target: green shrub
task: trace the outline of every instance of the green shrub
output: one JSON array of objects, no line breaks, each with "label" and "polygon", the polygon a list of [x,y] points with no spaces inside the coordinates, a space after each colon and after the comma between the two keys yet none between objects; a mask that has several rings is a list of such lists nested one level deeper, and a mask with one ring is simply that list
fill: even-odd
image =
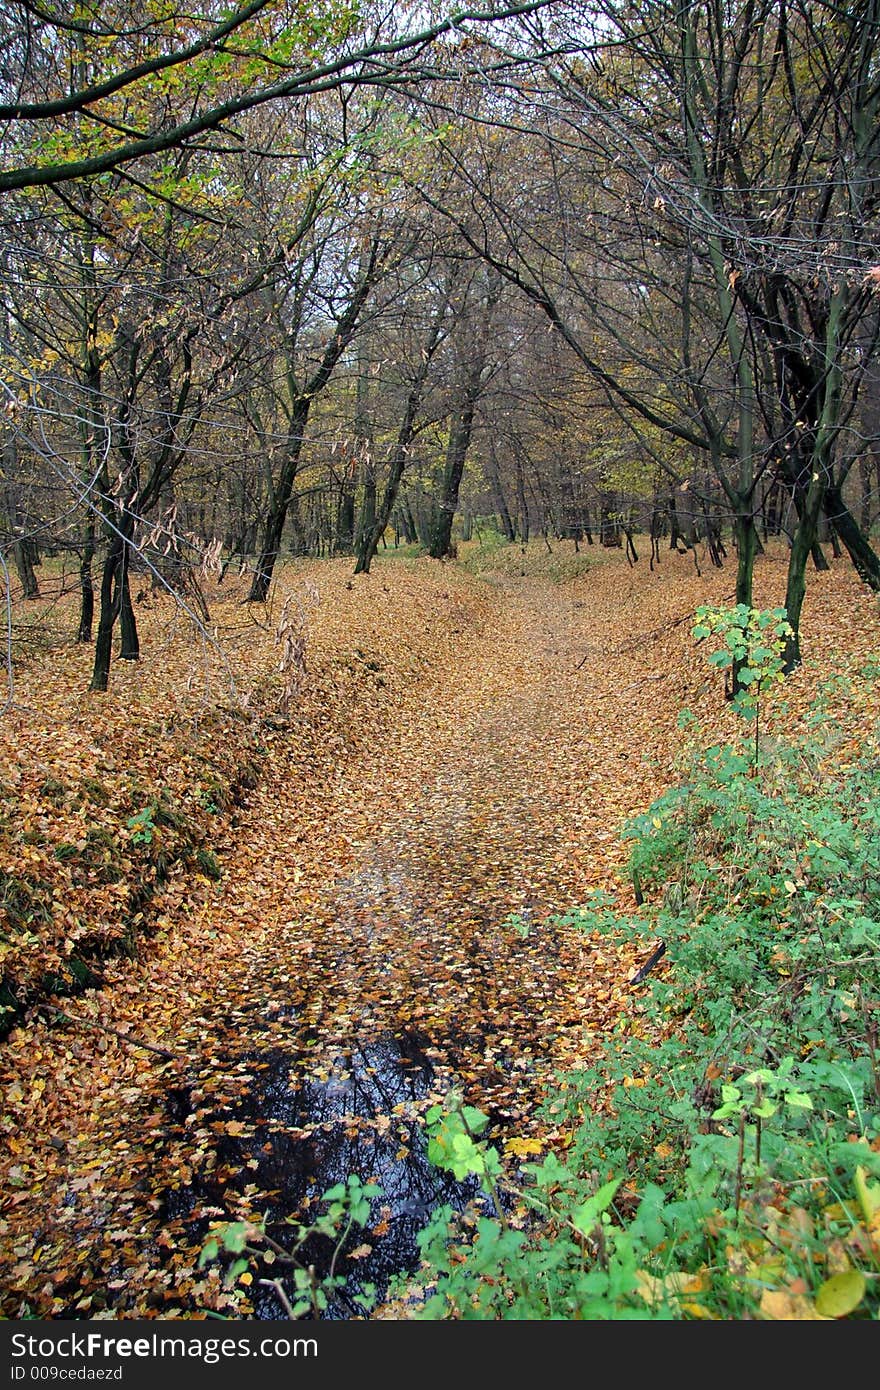
[{"label": "green shrub", "polygon": [[545,1117],[549,1128],[568,1127],[572,1140],[564,1152],[516,1167],[489,1144],[460,1107],[433,1117],[432,1155],[445,1166],[480,1177],[486,1202],[463,1219],[437,1212],[422,1238],[424,1318],[795,1318],[880,1316],[880,1060],[877,1037],[880,1014],[880,765],[872,752],[836,775],[821,763],[821,746],[801,741],[760,760],[735,745],[697,752],[685,778],[627,827],[632,871],[650,901],[631,917],[598,902],[566,919],[588,929],[665,943],[663,965],[648,977],[639,1006],[597,1065],[563,1077]]}]

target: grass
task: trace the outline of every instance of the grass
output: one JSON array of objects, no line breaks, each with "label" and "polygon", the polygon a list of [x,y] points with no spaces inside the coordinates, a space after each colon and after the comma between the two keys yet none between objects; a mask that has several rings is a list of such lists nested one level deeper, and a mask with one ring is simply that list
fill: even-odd
[{"label": "grass", "polygon": [[540,578],[556,583],[564,583],[585,574],[595,563],[594,553],[582,546],[575,552],[573,541],[563,540],[546,541],[542,538],[525,543],[508,541],[497,532],[484,532],[469,542],[458,542],[458,562],[467,571],[479,577],[488,577],[494,574],[507,577]]}]

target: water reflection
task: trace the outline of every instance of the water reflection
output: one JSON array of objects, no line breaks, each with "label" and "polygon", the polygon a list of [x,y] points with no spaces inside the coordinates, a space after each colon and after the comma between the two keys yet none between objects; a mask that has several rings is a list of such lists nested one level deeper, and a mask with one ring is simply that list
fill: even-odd
[{"label": "water reflection", "polygon": [[[246,1197],[255,1213],[267,1213],[269,1234],[287,1249],[285,1218],[317,1213],[320,1194],[353,1174],[382,1188],[382,1196],[372,1201],[370,1229],[355,1228],[337,1260],[335,1272],[346,1274],[345,1291],[333,1297],[325,1317],[348,1318],[364,1316],[352,1297],[372,1283],[381,1299],[393,1275],[414,1269],[418,1261],[417,1235],[435,1208],[446,1203],[459,1210],[476,1194],[475,1184],[458,1182],[429,1163],[413,1104],[427,1096],[434,1076],[426,1037],[410,1032],[366,1041],[319,1076],[298,1076],[288,1051],[276,1050],[247,1057],[247,1085],[218,1109],[218,1117],[200,1108],[198,1127],[222,1129],[212,1156],[188,1185],[164,1193],[164,1215],[200,1239],[219,1209],[230,1210],[230,1197]],[[329,1271],[334,1245],[326,1238],[312,1237],[302,1254],[320,1278]],[[255,1279],[252,1295],[256,1317],[275,1319],[286,1316],[273,1290],[260,1287]],[[169,1099],[169,1108],[184,1130],[196,1101],[180,1091]],[[231,1119],[233,1132],[241,1125],[245,1134],[228,1134]],[[278,1277],[279,1265],[273,1265],[270,1276]],[[357,1248],[357,1261],[345,1257]]]}]

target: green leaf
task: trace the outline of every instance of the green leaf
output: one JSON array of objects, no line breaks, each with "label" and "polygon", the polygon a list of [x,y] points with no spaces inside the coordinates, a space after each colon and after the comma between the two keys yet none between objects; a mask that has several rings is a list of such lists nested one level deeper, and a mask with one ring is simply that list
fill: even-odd
[{"label": "green leaf", "polygon": [[867,1285],[864,1275],[858,1270],[853,1269],[835,1275],[826,1280],[819,1289],[815,1301],[816,1310],[825,1317],[838,1318],[846,1316],[857,1308],[865,1295]]},{"label": "green leaf", "polygon": [[771,1085],[774,1079],[774,1073],[766,1068],[761,1068],[751,1072],[743,1078],[747,1084],[755,1086],[764,1086]]},{"label": "green leaf", "polygon": [[812,1100],[809,1094],[799,1091],[788,1091],[784,1094],[786,1103],[794,1107],[810,1110],[814,1109]]},{"label": "green leaf", "polygon": [[603,1185],[596,1193],[573,1212],[571,1220],[575,1229],[585,1235],[589,1235],[595,1227],[601,1215],[609,1207],[622,1180],[618,1178]]},{"label": "green leaf", "polygon": [[220,1234],[224,1249],[231,1253],[238,1253],[244,1249],[247,1242],[247,1234],[248,1228],[245,1223],[236,1223],[225,1227]]},{"label": "green leaf", "polygon": [[477,1135],[483,1132],[487,1127],[489,1123],[489,1118],[485,1113],[474,1107],[465,1105],[462,1109],[461,1114],[467,1128],[471,1134]]},{"label": "green leaf", "polygon": [[869,1183],[867,1171],[861,1164],[855,1168],[854,1185],[856,1194],[865,1222],[870,1224],[874,1215],[880,1208],[880,1185]]},{"label": "green leaf", "polygon": [[213,1261],[218,1257],[220,1248],[218,1241],[212,1238],[205,1242],[199,1257],[198,1263],[200,1268]]},{"label": "green leaf", "polygon": [[485,1170],[485,1162],[483,1153],[477,1146],[469,1135],[459,1134],[454,1137],[452,1144],[452,1152],[449,1159],[448,1164],[455,1177],[460,1180],[467,1176],[482,1174]]}]

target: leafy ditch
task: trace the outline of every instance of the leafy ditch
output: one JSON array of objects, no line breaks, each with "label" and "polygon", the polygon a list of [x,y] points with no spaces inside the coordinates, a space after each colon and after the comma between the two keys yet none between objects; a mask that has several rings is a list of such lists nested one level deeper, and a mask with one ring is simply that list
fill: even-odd
[{"label": "leafy ditch", "polygon": [[[127,796],[130,774],[147,790],[158,776],[184,778],[210,829],[224,877],[190,887],[190,875],[174,874],[156,897],[157,931],[141,961],[108,960],[106,989],[85,992],[62,1019],[34,1009],[0,1049],[4,1096],[0,1270],[3,1315],[16,1318],[279,1316],[275,1294],[259,1279],[278,1275],[279,1261],[254,1262],[234,1276],[234,1249],[207,1263],[199,1258],[215,1227],[268,1217],[282,1249],[296,1232],[290,1216],[314,1225],[325,1189],[351,1173],[386,1189],[341,1255],[351,1297],[412,1264],[426,1206],[465,1204],[470,1192],[427,1166],[419,1122],[453,1086],[487,1115],[510,1163],[568,1150],[576,1125],[560,1091],[559,1074],[585,1065],[628,1025],[636,948],[555,915],[597,891],[620,891],[619,821],[648,805],[671,775],[682,706],[706,710],[721,733],[728,715],[721,692],[707,691],[681,616],[707,595],[690,575],[636,585],[598,567],[575,590],[503,585],[468,602],[475,613],[468,641],[447,635],[454,576],[383,572],[383,587],[361,591],[331,568],[311,673],[289,718],[260,727],[261,777],[234,819],[216,814],[204,771],[165,741],[159,765],[152,728],[129,718],[147,670],[101,710],[115,764],[99,768],[114,797],[105,814],[70,805],[54,818],[34,793],[48,776],[74,786],[96,736],[92,707],[63,735],[60,708],[6,730],[9,758],[42,739],[43,765],[18,783],[15,830],[73,844],[83,823],[135,820],[151,799]],[[114,927],[121,920],[112,883],[73,884],[73,856],[51,861],[65,874],[66,909]],[[50,847],[19,839],[21,868],[41,875]],[[359,613],[356,650],[383,664],[381,687],[350,654],[355,634],[352,604]],[[829,587],[820,630],[831,632],[842,597]],[[325,1270],[329,1247],[317,1238],[305,1254]],[[862,602],[866,645],[877,628]],[[325,1316],[353,1316],[337,1298]],[[802,676],[786,687],[789,700],[801,695]]]}]

